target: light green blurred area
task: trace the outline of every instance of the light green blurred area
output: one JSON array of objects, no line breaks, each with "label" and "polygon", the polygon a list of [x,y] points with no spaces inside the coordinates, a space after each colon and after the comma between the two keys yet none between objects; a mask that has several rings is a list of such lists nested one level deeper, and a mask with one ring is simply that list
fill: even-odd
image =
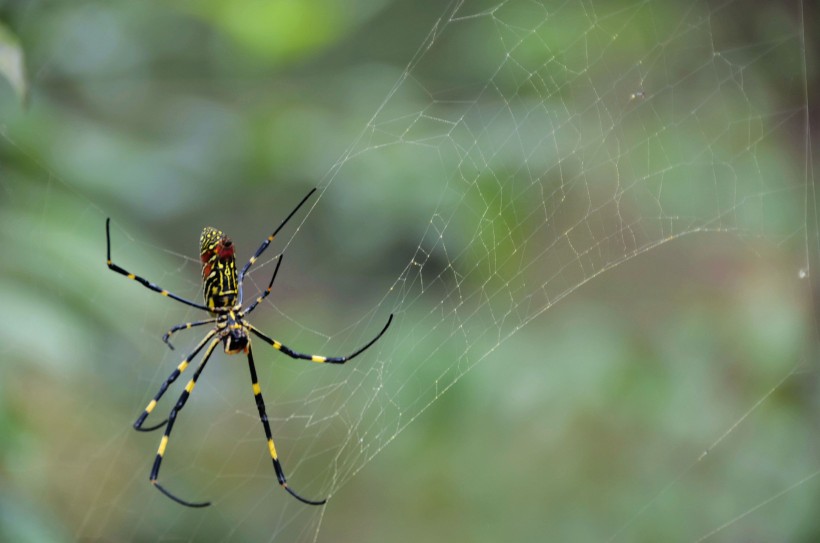
[{"label": "light green blurred area", "polygon": [[[812,287],[817,241],[807,128],[807,89],[816,88],[811,19],[802,28],[799,3],[614,2],[610,3],[347,1],[64,2],[0,2],[0,17],[12,55],[24,53],[30,102],[23,108],[14,78],[0,82],[0,383],[0,541],[699,541],[815,541],[820,535],[815,306]],[[343,367],[293,361],[257,345],[255,356],[276,442],[292,487],[310,497],[332,494],[323,510],[298,504],[276,485],[242,357],[216,354],[174,428],[160,478],[181,497],[215,502],[206,510],[185,509],[157,493],[147,481],[160,435],[135,433],[130,425],[200,334],[179,333],[172,352],[160,340],[171,325],[203,317],[106,270],[104,223],[111,216],[113,261],[185,297],[199,297],[198,236],[208,224],[230,233],[243,261],[314,185],[319,195],[289,225],[249,277],[247,297],[265,288],[278,253],[286,251],[272,296],[252,315],[254,324],[294,349],[331,355],[349,353],[373,335],[393,311],[392,328],[370,351]],[[180,384],[162,399],[156,416],[171,408]]]}]

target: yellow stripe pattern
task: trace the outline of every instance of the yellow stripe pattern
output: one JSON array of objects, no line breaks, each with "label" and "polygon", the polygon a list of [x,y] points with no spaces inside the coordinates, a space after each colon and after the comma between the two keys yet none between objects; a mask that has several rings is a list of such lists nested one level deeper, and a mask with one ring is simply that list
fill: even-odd
[{"label": "yellow stripe pattern", "polygon": [[163,456],[169,439],[167,435],[164,435],[161,440],[158,450],[157,454],[161,457]]},{"label": "yellow stripe pattern", "polygon": [[191,393],[195,386],[195,382],[193,379],[189,381],[185,388],[185,392],[186,390],[189,394]]},{"label": "yellow stripe pattern", "polygon": [[155,400],[151,400],[145,409],[146,414],[147,413],[151,413],[156,406],[157,405],[157,401]]},{"label": "yellow stripe pattern", "polygon": [[272,459],[277,460],[278,458],[275,446],[272,439],[269,439],[268,442],[269,449]]},{"label": "yellow stripe pattern", "polygon": [[259,384],[257,383],[253,383],[253,389],[254,395],[258,396],[259,395],[261,394],[261,388]]},{"label": "yellow stripe pattern", "polygon": [[178,366],[177,368],[180,372],[184,371],[187,367],[189,363],[189,361],[187,360],[183,360]]},{"label": "yellow stripe pattern", "polygon": [[321,363],[326,362],[327,358],[323,356],[314,355],[312,356],[311,357],[311,361]]}]

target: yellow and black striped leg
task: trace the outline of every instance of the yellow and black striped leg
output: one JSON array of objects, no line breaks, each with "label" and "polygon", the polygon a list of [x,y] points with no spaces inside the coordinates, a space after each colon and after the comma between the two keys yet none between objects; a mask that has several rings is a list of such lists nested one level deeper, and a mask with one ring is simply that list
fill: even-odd
[{"label": "yellow and black striped leg", "polygon": [[147,280],[128,271],[113,263],[111,257],[110,226],[110,218],[106,218],[106,225],[107,255],[107,265],[109,269],[127,277],[140,283],[147,288],[163,295],[190,306],[207,311],[209,311],[208,307],[186,299],[172,293]]},{"label": "yellow and black striped leg", "polygon": [[[280,254],[274,271],[268,286],[264,292],[258,297],[242,312],[242,316],[247,315],[254,310],[256,306],[270,294],[271,290],[281,264],[283,255]],[[238,303],[241,305],[241,296]]]},{"label": "yellow and black striped leg", "polygon": [[214,329],[206,335],[196,347],[177,367],[166,380],[162,385],[157,393],[133,425],[136,430],[146,432],[156,430],[164,425],[169,421],[167,419],[156,425],[146,428],[141,427],[145,420],[157,405],[157,403],[166,391],[169,385],[173,383],[179,376],[186,369],[190,362],[210,339],[217,333]]},{"label": "yellow and black striped leg", "polygon": [[242,286],[244,277],[249,269],[270,244],[278,233],[300,208],[310,197],[316,190],[316,188],[312,188],[308,193],[291,212],[280,224],[272,234],[265,239],[255,253],[249,260],[241,270],[238,277],[238,282],[239,298],[241,301]]},{"label": "yellow and black striped leg", "polygon": [[247,353],[251,378],[255,401],[257,406],[261,422],[262,422],[267,439],[267,443],[279,484],[290,494],[301,502],[311,505],[323,505],[327,499],[317,500],[310,500],[303,497],[298,494],[289,487],[283,470],[279,461],[262,396],[253,359],[251,347],[249,343]]},{"label": "yellow and black striped leg", "polygon": [[205,319],[207,320],[191,322],[186,323],[173,326],[170,330],[163,335],[162,340],[168,345],[171,350],[174,350],[174,346],[169,341],[171,335],[178,331],[183,330],[189,329],[195,327],[216,322],[218,318]]},{"label": "yellow and black striped leg", "polygon": [[319,363],[325,363],[342,364],[356,357],[371,346],[383,335],[390,325],[393,318],[393,314],[391,314],[387,322],[381,331],[371,340],[365,345],[348,356],[338,357],[330,357],[299,353],[292,350],[288,347],[277,341],[267,336],[244,320],[242,324],[258,337],[269,344],[274,348],[294,359],[299,359],[308,360]]},{"label": "yellow and black striped leg", "polygon": [[160,467],[177,414],[183,408],[195,386],[196,382],[209,359],[214,349],[218,344],[221,339],[217,338],[212,340],[203,356],[202,360],[192,378],[188,383],[169,415],[165,431],[160,443],[150,476],[150,482],[159,490],[168,497],[180,504],[191,507],[204,507],[210,505],[210,502],[188,502],[177,497],[160,485],[157,480]]}]

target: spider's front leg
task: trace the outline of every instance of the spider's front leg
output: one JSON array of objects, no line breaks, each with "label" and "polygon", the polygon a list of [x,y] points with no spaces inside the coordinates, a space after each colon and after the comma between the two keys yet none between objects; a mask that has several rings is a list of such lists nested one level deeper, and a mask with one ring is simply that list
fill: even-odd
[{"label": "spider's front leg", "polygon": [[289,487],[275,447],[270,426],[266,412],[265,406],[257,376],[255,365],[253,359],[251,346],[249,341],[248,346],[247,354],[254,396],[257,407],[267,440],[267,444],[279,484],[290,494],[295,498],[306,504],[313,505],[323,505],[327,499],[317,500],[310,500],[301,496]]},{"label": "spider's front leg", "polygon": [[[155,396],[149,403],[133,425],[136,430],[146,432],[156,430],[164,425],[169,421],[167,419],[156,425],[146,428],[142,427],[143,423],[156,406],[158,402],[168,388],[179,376],[186,369],[190,362],[199,352],[204,346],[217,332],[217,330],[211,330],[200,342],[192,352],[184,359],[164,382]],[[211,348],[205,356],[209,356]]]},{"label": "spider's front leg", "polygon": [[179,498],[167,490],[157,482],[159,472],[161,464],[177,414],[182,410],[194,388],[198,379],[209,359],[214,349],[221,341],[221,337],[216,337],[209,345],[196,371],[180,396],[177,402],[170,412],[164,434],[161,440],[151,472],[150,477],[150,482],[160,491],[168,497],[180,504],[190,507],[196,508],[209,506],[211,502],[189,502]]}]

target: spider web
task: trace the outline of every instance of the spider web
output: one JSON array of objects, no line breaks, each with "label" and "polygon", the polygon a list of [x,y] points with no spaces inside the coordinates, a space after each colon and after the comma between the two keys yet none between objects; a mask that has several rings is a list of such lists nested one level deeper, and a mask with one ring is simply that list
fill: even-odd
[{"label": "spider web", "polygon": [[[809,281],[818,232],[813,217],[803,5],[764,5],[758,33],[733,32],[726,20],[743,8],[739,2],[687,3],[672,9],[652,1],[559,3],[523,1],[453,2],[435,23],[361,132],[322,177],[318,196],[258,264],[247,282],[248,296],[265,287],[278,255],[306,243],[330,198],[367,198],[366,212],[380,214],[377,203],[422,192],[424,205],[394,219],[397,225],[415,225],[413,247],[390,248],[391,231],[379,234],[383,257],[396,263],[392,280],[342,296],[329,285],[315,297],[367,296],[369,311],[354,315],[311,299],[296,318],[284,292],[298,274],[285,263],[273,295],[254,314],[253,323],[294,349],[332,355],[348,353],[376,334],[391,312],[396,318],[385,336],[357,360],[339,368],[281,360],[254,343],[260,379],[278,448],[292,487],[309,498],[331,496],[326,508],[305,507],[280,491],[268,457],[259,454],[263,438],[240,357],[215,356],[173,433],[160,478],[183,497],[208,496],[215,504],[206,514],[173,506],[146,483],[158,436],[136,435],[97,398],[87,397],[76,408],[75,437],[15,473],[23,481],[51,463],[67,474],[57,492],[65,500],[73,539],[318,541],[383,540],[428,521],[441,539],[486,540],[549,534],[547,540],[729,540],[810,538],[819,469],[810,438],[786,430],[802,424],[809,434],[815,331]],[[141,291],[86,285],[91,305],[122,334],[84,346],[70,344],[75,358],[121,353],[93,382],[129,382],[122,412],[137,415],[198,336],[181,332],[171,353],[156,340],[167,326],[199,316]],[[197,259],[153,245],[114,218],[114,261],[186,297],[197,298]],[[78,213],[60,211],[63,231],[99,236],[105,207],[64,176],[40,165],[49,186],[75,192]],[[744,329],[764,337],[740,347],[703,348],[722,339],[699,323],[697,305],[712,295],[721,303],[730,340],[745,341]],[[635,332],[646,319],[671,327],[640,361],[619,337]],[[34,198],[43,209],[32,236],[49,232],[49,193]],[[408,510],[406,524],[385,526],[380,505]],[[26,136],[4,129],[6,146],[27,154]],[[341,236],[336,243],[360,256],[376,250]],[[472,420],[446,420],[457,402],[469,405]],[[353,218],[333,217],[337,232],[357,231]],[[299,195],[275,201],[275,216],[284,216]],[[55,334],[72,337],[71,320],[49,323]],[[458,392],[464,381],[478,381],[479,397]],[[412,487],[425,505],[410,503],[402,495]],[[404,452],[390,456],[396,439],[411,442]],[[308,269],[334,259],[304,256]],[[784,73],[780,82],[765,78],[774,64]],[[62,353],[37,350],[39,358],[58,361]],[[17,348],[4,340],[3,354],[17,357]],[[602,337],[578,340],[586,330],[598,330]],[[70,299],[74,290],[60,286],[61,299]],[[479,521],[508,515],[512,523]],[[448,445],[468,458],[447,457]],[[163,269],[161,254],[179,265]],[[657,393],[647,402],[641,383]],[[0,182],[14,200],[13,182]],[[241,240],[249,255],[255,240]],[[737,285],[765,282],[750,291]],[[167,397],[156,413],[172,406]]]}]

